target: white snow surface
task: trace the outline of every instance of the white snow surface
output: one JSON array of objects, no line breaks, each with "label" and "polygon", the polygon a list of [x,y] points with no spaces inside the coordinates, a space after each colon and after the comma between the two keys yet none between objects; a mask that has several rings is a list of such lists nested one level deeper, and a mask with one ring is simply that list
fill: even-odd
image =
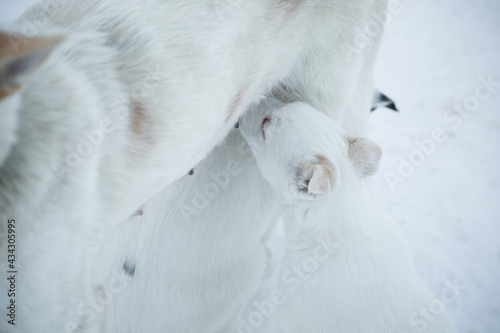
[{"label": "white snow surface", "polygon": [[[500,333],[500,86],[496,87],[489,97],[480,101],[476,111],[461,116],[455,111],[461,122],[444,120],[456,104],[473,103],[476,88],[482,78],[500,82],[500,2],[496,0],[393,0],[399,4],[400,13],[393,15],[387,26],[376,69],[375,85],[395,100],[401,112],[397,113],[382,109],[371,114],[370,137],[381,145],[384,154],[378,174],[369,180],[370,189],[377,204],[397,222],[406,235],[412,247],[416,269],[438,297],[446,286],[446,280],[466,286],[458,298],[445,306],[455,318],[459,333]],[[280,224],[271,239],[275,268],[272,276],[265,279],[254,301],[261,302],[270,298],[270,292],[277,288],[279,259],[283,252],[283,232]],[[35,0],[0,0],[0,24],[13,20],[32,4]],[[420,147],[415,143],[431,139],[433,131],[443,130],[446,142],[435,144],[435,150],[427,154],[419,153]],[[255,333],[275,333],[274,316],[263,316],[265,322],[250,330]],[[397,175],[403,159],[416,165],[413,170],[408,171],[392,186],[386,177]],[[250,304],[243,318],[258,322],[260,318],[254,305]]]}]

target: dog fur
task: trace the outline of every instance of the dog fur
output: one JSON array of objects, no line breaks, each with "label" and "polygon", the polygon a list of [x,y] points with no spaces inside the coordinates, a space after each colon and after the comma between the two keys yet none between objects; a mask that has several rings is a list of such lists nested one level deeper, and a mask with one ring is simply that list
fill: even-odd
[{"label": "dog fur", "polygon": [[[87,317],[104,315],[104,309],[94,314],[82,309],[82,304],[91,304],[102,291],[110,263],[102,258],[103,240],[113,237],[148,200],[180,179],[222,142],[246,109],[273,94],[290,101],[304,101],[336,120],[348,132],[358,136],[364,132],[372,95],[372,71],[383,28],[384,0],[348,0],[294,1],[267,0],[236,2],[131,0],[121,2],[113,0],[50,0],[36,5],[12,26],[5,27],[0,34],[0,203],[0,220],[16,219],[17,253],[17,326],[0,321],[0,332],[105,332],[117,325],[100,321],[100,327],[86,327]],[[265,187],[257,188],[247,197],[241,196],[237,184],[228,186],[228,207],[240,207],[248,200],[254,203],[267,194]],[[351,50],[366,27],[375,22],[379,27],[355,52]],[[256,222],[250,218],[227,226],[233,234],[246,230]],[[262,213],[263,220],[270,220],[275,209],[269,205]],[[0,268],[6,272],[6,250],[0,252]],[[225,158],[229,151],[218,148],[213,159]],[[211,211],[211,215],[229,219],[233,213]],[[250,295],[257,285],[246,285],[240,295]],[[138,263],[135,271],[127,264],[124,273],[142,274]],[[7,280],[0,281],[0,289],[7,290]],[[10,301],[2,296],[0,306],[6,306]],[[6,224],[2,221],[0,233],[6,234]],[[130,300],[139,307],[147,301]],[[5,248],[7,239],[1,238],[0,245]],[[255,249],[261,245],[252,237]],[[257,172],[249,175],[257,182]],[[244,162],[243,157],[235,157],[237,162]],[[165,267],[155,272],[158,278]],[[169,195],[165,203],[173,202]],[[202,323],[193,323],[193,329]]]}]

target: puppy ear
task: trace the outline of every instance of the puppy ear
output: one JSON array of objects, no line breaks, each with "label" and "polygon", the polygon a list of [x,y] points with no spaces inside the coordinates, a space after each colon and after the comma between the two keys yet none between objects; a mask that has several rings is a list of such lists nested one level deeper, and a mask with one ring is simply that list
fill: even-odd
[{"label": "puppy ear", "polygon": [[53,50],[64,38],[63,36],[54,36],[27,38],[12,34],[5,33],[0,31],[0,100],[18,91],[27,81],[33,73],[44,61]]},{"label": "puppy ear", "polygon": [[382,151],[378,144],[367,138],[349,138],[349,156],[356,168],[358,175],[363,178],[368,177],[374,175],[377,171],[379,166],[379,162],[382,155]]},{"label": "puppy ear", "polygon": [[334,181],[335,170],[333,164],[323,156],[317,156],[317,161],[313,162],[307,161],[302,163],[297,172],[296,185],[299,195],[306,199],[312,200],[321,198],[327,196],[331,193]]}]

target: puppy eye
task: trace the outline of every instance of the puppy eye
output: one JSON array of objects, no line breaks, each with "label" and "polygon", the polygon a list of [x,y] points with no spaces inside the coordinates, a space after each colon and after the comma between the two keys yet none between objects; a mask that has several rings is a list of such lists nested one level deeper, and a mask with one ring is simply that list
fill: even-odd
[{"label": "puppy eye", "polygon": [[270,124],[271,118],[269,117],[265,117],[262,122],[261,127],[263,138],[265,142],[265,127],[269,122]]}]

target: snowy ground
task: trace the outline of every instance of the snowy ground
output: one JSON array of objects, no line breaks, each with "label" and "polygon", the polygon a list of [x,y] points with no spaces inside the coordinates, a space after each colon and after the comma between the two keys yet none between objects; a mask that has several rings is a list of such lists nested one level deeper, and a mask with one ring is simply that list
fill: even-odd
[{"label": "snowy ground", "polygon": [[[397,101],[401,113],[379,110],[371,116],[370,136],[382,146],[384,154],[379,173],[370,180],[370,187],[379,206],[397,221],[411,242],[416,268],[438,297],[446,286],[447,281],[467,286],[457,299],[446,305],[455,318],[460,333],[500,333],[500,175],[500,84],[483,100],[479,101],[476,111],[460,113],[454,105],[468,102],[473,108],[474,96],[481,77],[487,80],[491,76],[492,80],[500,83],[500,2],[496,0],[400,0],[401,13],[394,15],[388,27],[381,51],[376,73],[376,85]],[[0,0],[0,24],[19,15],[33,0]],[[438,143],[424,156],[416,142],[428,142],[433,132],[442,129],[446,142]],[[267,299],[277,277],[276,274],[265,282],[256,300]],[[279,227],[272,239],[276,258],[280,256],[283,239],[282,231]],[[272,319],[264,322],[254,333],[274,333]],[[416,165],[412,170],[399,170],[403,159]],[[256,310],[251,304],[245,317]],[[397,179],[391,183],[387,178]]]},{"label": "snowy ground", "polygon": [[[371,136],[381,144],[385,154],[380,172],[371,182],[372,192],[381,208],[397,220],[411,243],[417,269],[438,296],[444,286],[444,281],[457,279],[467,286],[461,297],[448,307],[455,318],[460,333],[500,333],[500,86],[500,2],[493,0],[422,0],[415,2],[403,0],[404,10],[388,27],[376,73],[376,84],[398,101],[401,114],[379,111],[372,116]],[[447,134],[447,141],[437,145],[435,150],[413,174],[391,189],[385,178],[388,172],[397,173],[401,158],[408,159],[418,147],[415,142],[431,138],[432,132],[440,127]],[[449,117],[456,104],[472,104],[480,78],[490,77],[498,84],[491,96],[480,102],[476,111],[455,117],[461,121],[446,122],[443,117]]]}]

